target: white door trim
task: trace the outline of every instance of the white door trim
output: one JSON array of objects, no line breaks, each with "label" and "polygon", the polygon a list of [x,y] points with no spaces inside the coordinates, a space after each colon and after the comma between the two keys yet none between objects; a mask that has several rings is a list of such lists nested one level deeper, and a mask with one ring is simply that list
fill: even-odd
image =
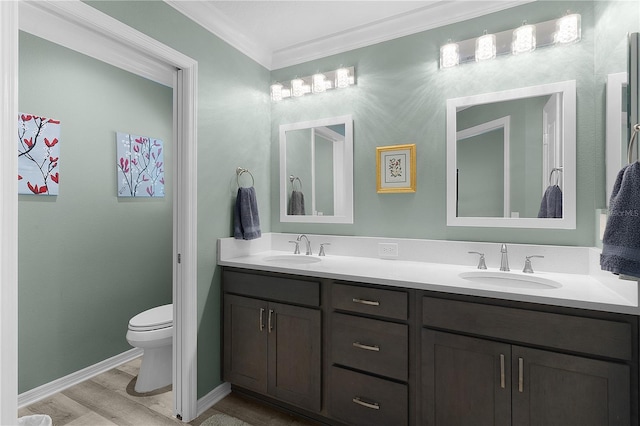
[{"label": "white door trim", "polygon": [[77,0],[63,2],[48,0],[35,2],[0,2],[0,63],[0,94],[3,104],[0,119],[2,142],[0,146],[0,230],[3,236],[0,245],[0,276],[2,280],[0,288],[0,330],[2,341],[0,352],[0,424],[16,423],[17,403],[17,231],[18,226],[17,163],[15,152],[15,138],[17,122],[17,105],[18,20],[19,28],[118,67],[174,88],[174,168],[175,172],[173,228],[174,368],[174,414],[186,422],[196,417],[197,407],[197,244],[196,236],[197,218],[197,62],[177,51]]},{"label": "white door trim", "polygon": [[18,382],[17,377],[17,346],[18,260],[17,252],[18,242],[18,233],[17,156],[15,151],[16,141],[18,106],[18,4],[14,2],[0,2],[0,184],[0,343],[0,425],[16,424]]}]

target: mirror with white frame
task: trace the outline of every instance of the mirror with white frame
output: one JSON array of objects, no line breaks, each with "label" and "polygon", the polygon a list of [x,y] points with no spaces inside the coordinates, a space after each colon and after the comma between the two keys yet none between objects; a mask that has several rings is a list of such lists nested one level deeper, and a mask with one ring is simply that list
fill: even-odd
[{"label": "mirror with white frame", "polygon": [[607,75],[606,98],[606,201],[608,206],[615,181],[618,173],[627,162],[627,154],[628,142],[627,133],[628,129],[627,98],[626,94],[627,90],[627,72],[622,72]]},{"label": "mirror with white frame", "polygon": [[[575,175],[576,127],[576,81],[560,82],[464,97],[447,100],[447,226],[454,226],[576,229],[576,179]],[[549,213],[553,203],[558,204],[554,214]],[[557,192],[547,192],[552,188]]]},{"label": "mirror with white frame", "polygon": [[280,125],[279,129],[280,169],[280,222],[328,223],[353,223],[353,124],[351,115]]}]

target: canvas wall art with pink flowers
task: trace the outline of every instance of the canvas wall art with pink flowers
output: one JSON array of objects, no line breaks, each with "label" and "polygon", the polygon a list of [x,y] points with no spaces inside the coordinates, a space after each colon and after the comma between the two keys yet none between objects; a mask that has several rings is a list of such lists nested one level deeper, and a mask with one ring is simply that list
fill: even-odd
[{"label": "canvas wall art with pink flowers", "polygon": [[18,193],[34,195],[58,195],[60,175],[59,171],[60,157],[60,138],[61,126],[59,120],[30,114],[19,113],[18,118]]},{"label": "canvas wall art with pink flowers", "polygon": [[164,166],[163,141],[155,138],[130,134],[122,132],[117,132],[117,173],[118,197],[164,197]]}]

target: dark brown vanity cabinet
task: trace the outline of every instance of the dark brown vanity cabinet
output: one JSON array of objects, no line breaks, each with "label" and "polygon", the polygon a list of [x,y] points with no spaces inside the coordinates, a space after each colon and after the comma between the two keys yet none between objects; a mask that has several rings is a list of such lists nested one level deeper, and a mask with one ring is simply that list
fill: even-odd
[{"label": "dark brown vanity cabinet", "polygon": [[390,290],[345,284],[333,283],[331,290],[330,372],[329,381],[329,413],[331,417],[347,424],[368,426],[383,425],[407,425],[409,421],[409,351],[408,292],[400,290]]},{"label": "dark brown vanity cabinet", "polygon": [[321,339],[321,312],[319,308],[319,283],[271,276],[224,271],[224,308],[223,369],[224,379],[233,384],[295,405],[311,411],[319,412],[321,408]]},{"label": "dark brown vanity cabinet", "polygon": [[[423,323],[422,336],[422,417],[424,425],[453,426],[457,425],[580,426],[631,425],[631,419],[631,362],[633,351],[632,323],[541,312],[426,297],[423,301]],[[520,342],[537,347],[521,346]]]}]

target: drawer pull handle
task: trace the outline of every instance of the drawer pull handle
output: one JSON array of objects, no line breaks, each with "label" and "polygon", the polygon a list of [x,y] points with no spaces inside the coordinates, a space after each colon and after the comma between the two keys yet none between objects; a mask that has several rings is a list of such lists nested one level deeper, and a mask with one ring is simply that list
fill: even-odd
[{"label": "drawer pull handle", "polygon": [[260,315],[259,322],[259,330],[262,331],[264,330],[264,323],[263,318],[265,310],[264,308],[260,308],[260,312],[259,317]]},{"label": "drawer pull handle", "polygon": [[523,391],[523,358],[518,358],[518,391],[522,393]]},{"label": "drawer pull handle", "polygon": [[505,387],[505,358],[504,354],[500,354],[500,385],[503,390]]},{"label": "drawer pull handle", "polygon": [[380,409],[380,405],[379,404],[374,402],[372,403],[364,401],[359,397],[356,396],[351,400],[355,403],[370,409],[378,410]]},{"label": "drawer pull handle", "polygon": [[354,342],[352,343],[353,347],[370,351],[380,352],[380,347],[376,345],[370,345],[362,344],[358,342]]},{"label": "drawer pull handle", "polygon": [[355,303],[357,303],[372,306],[379,306],[380,304],[380,302],[376,301],[366,300],[364,299],[354,298],[351,300]]}]

